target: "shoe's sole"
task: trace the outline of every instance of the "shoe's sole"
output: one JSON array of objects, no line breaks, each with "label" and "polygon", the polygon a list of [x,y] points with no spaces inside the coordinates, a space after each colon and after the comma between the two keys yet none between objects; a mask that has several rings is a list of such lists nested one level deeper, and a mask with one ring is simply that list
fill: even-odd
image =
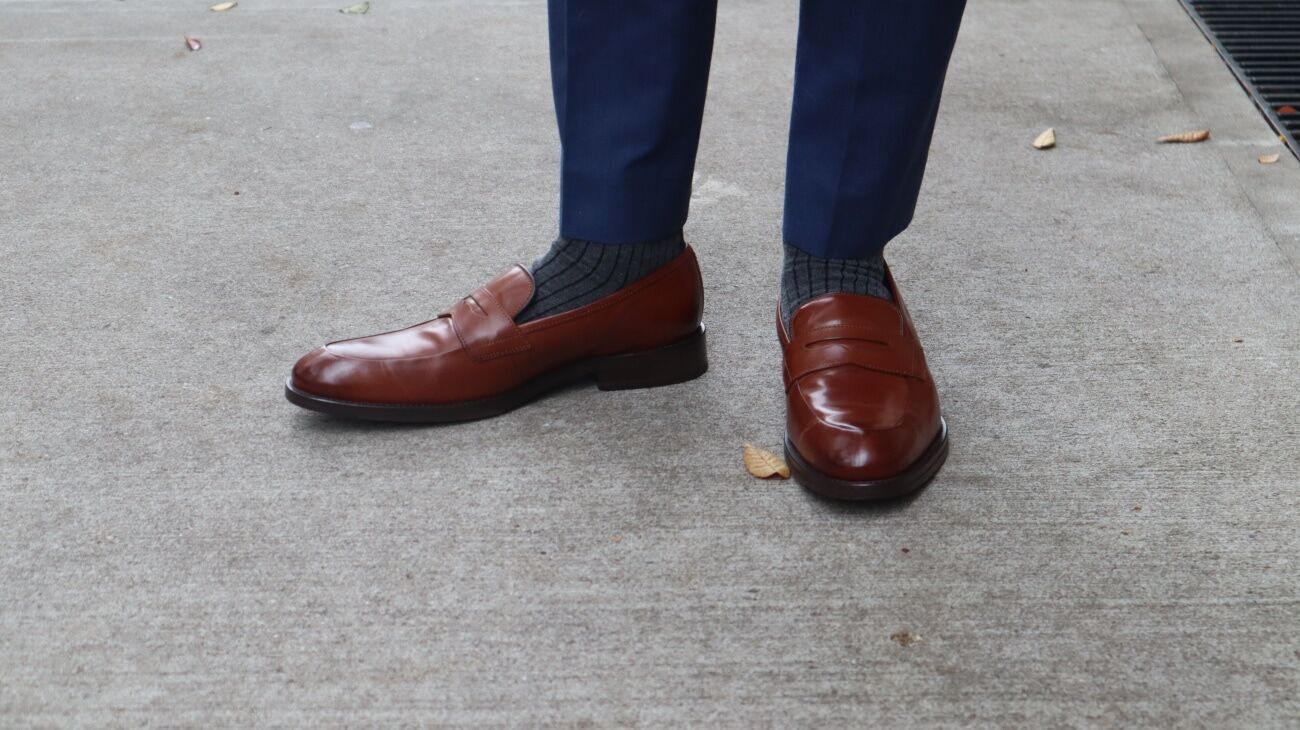
[{"label": "shoe's sole", "polygon": [[616,390],[658,387],[688,381],[703,375],[708,369],[704,327],[700,326],[694,333],[674,343],[655,349],[589,359],[569,364],[548,372],[511,390],[489,397],[470,401],[430,404],[395,404],[354,402],[327,398],[306,392],[296,387],[291,376],[286,382],[285,395],[290,402],[300,407],[334,416],[375,421],[417,423],[454,423],[488,418],[506,413],[568,385],[592,379],[600,390]]},{"label": "shoe's sole", "polygon": [[811,467],[787,437],[785,441],[785,455],[793,477],[803,487],[816,495],[830,499],[852,501],[873,501],[894,499],[914,493],[924,487],[937,475],[947,458],[949,445],[946,423],[942,419],[939,433],[919,459],[900,474],[885,479],[864,481],[851,481],[834,478]]}]

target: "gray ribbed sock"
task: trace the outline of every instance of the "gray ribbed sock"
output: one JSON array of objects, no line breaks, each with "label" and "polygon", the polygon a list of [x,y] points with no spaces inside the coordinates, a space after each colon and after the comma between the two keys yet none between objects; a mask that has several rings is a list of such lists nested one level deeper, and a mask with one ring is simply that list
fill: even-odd
[{"label": "gray ribbed sock", "polygon": [[682,252],[685,247],[682,233],[667,238],[640,244],[614,245],[559,237],[546,254],[533,263],[531,270],[536,286],[534,298],[515,319],[518,324],[561,313],[589,304],[639,280],[652,273]]},{"label": "gray ribbed sock", "polygon": [[872,296],[894,300],[885,280],[885,265],[882,255],[856,259],[829,259],[812,256],[786,243],[784,247],[784,257],[780,300],[782,317],[787,328],[795,310],[804,304],[820,296],[831,293],[848,293]]}]

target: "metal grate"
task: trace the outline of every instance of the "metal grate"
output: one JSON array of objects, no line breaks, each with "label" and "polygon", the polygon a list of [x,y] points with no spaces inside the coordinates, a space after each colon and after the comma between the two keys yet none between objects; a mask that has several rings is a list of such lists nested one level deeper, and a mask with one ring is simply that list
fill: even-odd
[{"label": "metal grate", "polygon": [[1191,16],[1216,48],[1259,107],[1295,154],[1300,157],[1300,24],[1300,0],[1181,0]]}]

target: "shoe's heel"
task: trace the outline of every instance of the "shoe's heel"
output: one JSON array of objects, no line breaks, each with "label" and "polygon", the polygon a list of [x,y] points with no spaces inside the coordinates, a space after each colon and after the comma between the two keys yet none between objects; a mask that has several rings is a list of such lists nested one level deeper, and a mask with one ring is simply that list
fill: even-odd
[{"label": "shoe's heel", "polygon": [[704,327],[700,326],[694,333],[674,343],[658,348],[604,358],[595,365],[595,376],[597,385],[600,390],[618,390],[656,387],[689,381],[705,373],[708,368]]}]

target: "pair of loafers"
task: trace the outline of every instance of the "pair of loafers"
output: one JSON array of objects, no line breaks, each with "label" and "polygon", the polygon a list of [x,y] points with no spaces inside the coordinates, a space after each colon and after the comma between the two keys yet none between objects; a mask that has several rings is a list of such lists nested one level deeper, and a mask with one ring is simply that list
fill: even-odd
[{"label": "pair of loafers", "polygon": [[[514,320],[535,295],[529,270],[516,265],[429,321],[400,330],[330,343],[303,356],[286,382],[286,397],[298,406],[336,416],[399,422],[451,423],[500,415],[573,382],[592,379],[601,390],[655,387],[692,380],[707,371],[701,276],[694,251],[689,248],[654,273],[621,290],[581,308],[523,323]],[[777,317],[787,404],[786,457],[796,481],[823,497],[857,501],[895,498],[919,490],[937,474],[947,454],[947,434],[934,384],[911,320],[890,275],[894,300],[836,292],[807,302],[795,312],[788,327]]]}]

